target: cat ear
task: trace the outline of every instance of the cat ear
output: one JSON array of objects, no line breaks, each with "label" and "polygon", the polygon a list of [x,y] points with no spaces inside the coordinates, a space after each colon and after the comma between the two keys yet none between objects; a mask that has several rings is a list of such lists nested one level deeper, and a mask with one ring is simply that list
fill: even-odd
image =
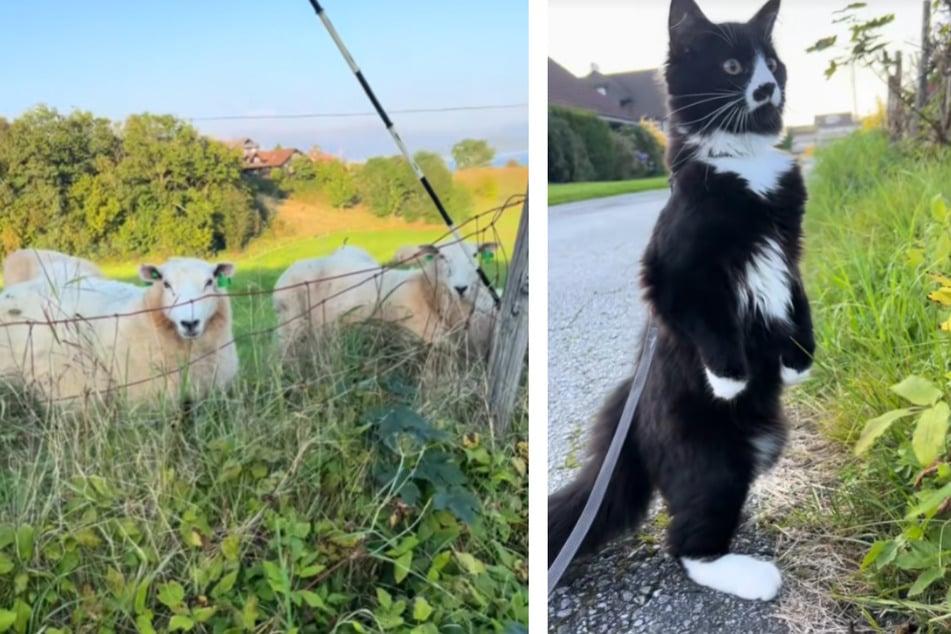
[{"label": "cat ear", "polygon": [[764,38],[768,39],[771,37],[773,28],[777,17],[780,6],[780,0],[769,0],[756,14],[747,24],[756,29]]},{"label": "cat ear", "polygon": [[669,33],[672,42],[700,27],[707,26],[711,24],[694,0],[671,0],[669,16]]}]

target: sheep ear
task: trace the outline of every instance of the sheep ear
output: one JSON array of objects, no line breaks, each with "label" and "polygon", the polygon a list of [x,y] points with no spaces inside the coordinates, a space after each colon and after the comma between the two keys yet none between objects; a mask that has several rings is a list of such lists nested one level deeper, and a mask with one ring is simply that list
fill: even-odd
[{"label": "sheep ear", "polygon": [[226,288],[230,287],[232,282],[231,277],[234,273],[235,267],[232,263],[220,263],[215,267],[214,274],[218,288]]},{"label": "sheep ear", "polygon": [[155,281],[163,279],[160,271],[156,266],[148,264],[142,264],[139,269],[139,275],[140,279],[150,284]]},{"label": "sheep ear", "polygon": [[419,249],[419,253],[422,254],[424,261],[429,262],[433,260],[435,256],[439,254],[439,249],[435,246],[431,244],[427,244],[425,245],[420,245]]},{"label": "sheep ear", "polygon": [[495,242],[486,242],[478,245],[477,252],[482,261],[487,262],[492,260],[499,245]]},{"label": "sheep ear", "polygon": [[398,266],[403,266],[412,264],[416,262],[420,255],[419,247],[408,245],[398,249],[394,255],[393,259],[393,263]]}]

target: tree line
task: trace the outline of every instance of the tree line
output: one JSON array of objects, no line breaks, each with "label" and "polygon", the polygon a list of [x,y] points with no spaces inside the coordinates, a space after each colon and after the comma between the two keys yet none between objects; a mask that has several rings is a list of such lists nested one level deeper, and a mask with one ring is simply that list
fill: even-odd
[{"label": "tree line", "polygon": [[[189,252],[198,255],[243,248],[267,226],[268,212],[257,193],[281,193],[309,187],[325,192],[332,205],[344,209],[362,201],[376,215],[438,221],[438,215],[408,163],[400,156],[372,158],[362,165],[346,165],[339,161],[312,161],[306,157],[296,157],[287,175],[275,171],[273,183],[243,175],[242,151],[200,134],[192,125],[171,115],[136,114],[119,123],[80,110],[65,114],[41,105],[8,122],[0,116],[0,255],[28,246],[50,248],[92,257],[125,257],[149,253]],[[474,204],[472,192],[453,182],[452,173],[440,155],[421,151],[414,156],[451,214],[461,219],[471,216]],[[452,149],[458,165],[475,166],[488,164],[495,152],[483,141],[465,140]]]},{"label": "tree line", "polygon": [[66,115],[41,105],[10,122],[0,119],[0,251],[7,252],[26,246],[54,248],[74,253],[101,256],[124,256],[146,252],[186,251],[202,254],[218,250],[240,248],[261,231],[265,219],[250,187],[241,176],[241,156],[220,142],[204,137],[188,124],[169,115],[134,114],[120,124],[79,110]]},{"label": "tree line", "polygon": [[554,105],[550,105],[548,115],[548,180],[552,183],[624,180],[665,174],[663,134],[646,122],[613,127],[590,112]]},{"label": "tree line", "polygon": [[[440,221],[440,215],[421,186],[412,168],[402,155],[386,157],[373,157],[363,164],[345,165],[338,161],[312,161],[303,155],[295,157],[287,174],[276,174],[278,183],[285,191],[323,191],[332,205],[338,208],[347,208],[363,202],[371,212],[380,217],[395,216],[410,220]],[[473,192],[464,186],[454,182],[451,170],[445,160],[437,153],[421,151],[412,156],[452,217],[461,220],[470,217],[474,209]],[[451,154],[459,169],[489,166],[496,151],[485,140],[465,139],[453,146]]]}]

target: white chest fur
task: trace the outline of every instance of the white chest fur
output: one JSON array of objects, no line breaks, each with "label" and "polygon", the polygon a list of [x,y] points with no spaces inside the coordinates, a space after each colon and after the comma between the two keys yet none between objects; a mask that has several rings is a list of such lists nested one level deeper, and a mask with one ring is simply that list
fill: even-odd
[{"label": "white chest fur", "polygon": [[714,168],[719,172],[731,172],[745,180],[749,189],[756,194],[763,197],[776,189],[782,176],[792,170],[795,164],[794,157],[773,147],[776,139],[769,135],[737,134],[718,131],[705,136],[689,139],[688,143],[698,148],[696,157]]},{"label": "white chest fur", "polygon": [[743,277],[739,284],[738,295],[741,314],[745,313],[751,308],[762,317],[785,322],[789,322],[792,303],[790,284],[791,276],[780,246],[775,240],[769,238],[756,248],[746,265]]}]

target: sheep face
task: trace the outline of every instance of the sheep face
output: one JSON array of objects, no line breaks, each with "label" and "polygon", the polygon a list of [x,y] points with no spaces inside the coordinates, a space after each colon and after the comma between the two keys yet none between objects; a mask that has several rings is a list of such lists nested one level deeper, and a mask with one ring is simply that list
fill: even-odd
[{"label": "sheep face", "polygon": [[230,263],[211,264],[200,260],[188,259],[172,259],[159,267],[146,264],[141,266],[139,272],[141,278],[154,285],[161,285],[162,291],[161,303],[163,315],[175,329],[181,338],[187,340],[196,339],[204,333],[207,326],[219,309],[220,295],[219,286],[228,286],[235,267]]},{"label": "sheep face", "polygon": [[488,253],[494,254],[498,245],[492,241],[477,244],[468,242],[455,242],[444,245],[423,245],[419,248],[424,266],[431,277],[448,288],[454,297],[471,302],[478,292],[483,291],[476,267],[481,256]]}]

